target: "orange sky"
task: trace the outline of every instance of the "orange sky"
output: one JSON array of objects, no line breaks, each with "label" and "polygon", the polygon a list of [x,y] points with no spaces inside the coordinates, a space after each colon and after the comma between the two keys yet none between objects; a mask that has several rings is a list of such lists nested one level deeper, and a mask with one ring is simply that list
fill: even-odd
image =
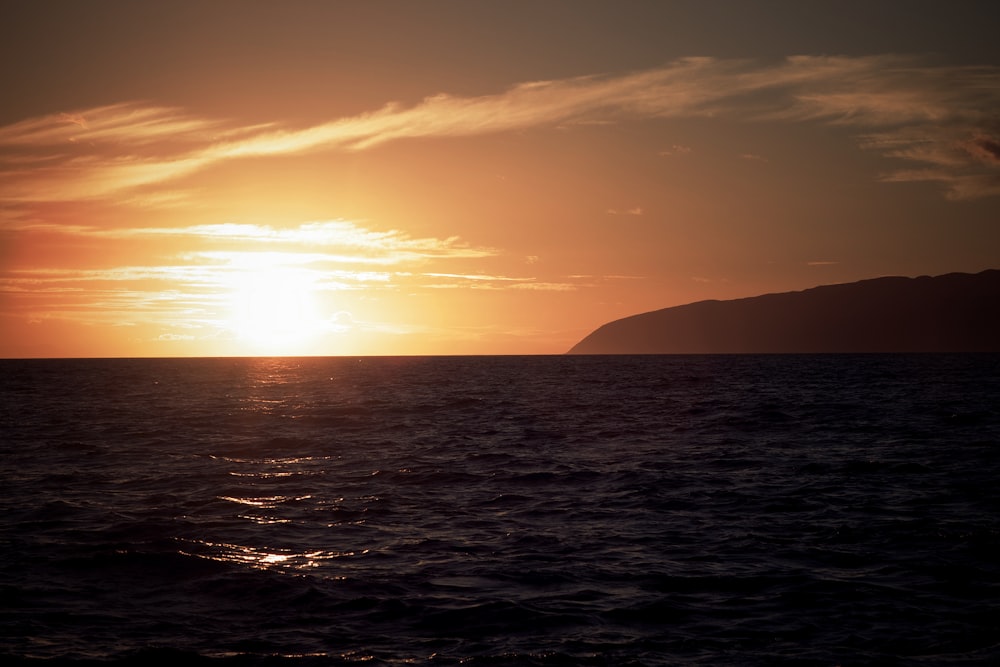
[{"label": "orange sky", "polygon": [[560,354],[604,321],[707,298],[724,299],[887,275],[922,275],[1000,267],[1000,65],[992,4],[915,2],[836,2],[398,2],[26,3],[4,13],[0,82],[8,97],[0,111],[0,357],[294,354]]}]

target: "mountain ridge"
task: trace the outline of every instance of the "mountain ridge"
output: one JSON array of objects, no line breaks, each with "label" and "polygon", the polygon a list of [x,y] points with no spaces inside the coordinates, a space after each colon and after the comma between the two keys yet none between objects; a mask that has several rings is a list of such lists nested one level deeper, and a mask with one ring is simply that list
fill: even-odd
[{"label": "mountain ridge", "polygon": [[629,316],[602,325],[571,348],[567,354],[790,353],[857,352],[1000,352],[1000,269],[991,269],[974,274],[960,273],[916,277],[888,276],[847,283],[822,285],[798,291],[773,293],[731,300],[705,300]]}]

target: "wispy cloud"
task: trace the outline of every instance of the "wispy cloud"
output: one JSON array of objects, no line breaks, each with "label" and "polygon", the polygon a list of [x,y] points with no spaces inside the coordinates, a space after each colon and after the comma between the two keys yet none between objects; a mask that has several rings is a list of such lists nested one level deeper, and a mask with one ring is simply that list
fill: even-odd
[{"label": "wispy cloud", "polygon": [[[0,129],[0,199],[11,201],[99,198],[186,175],[217,162],[252,156],[282,155],[324,149],[362,150],[402,138],[480,135],[546,125],[554,127],[642,118],[712,117],[761,122],[821,122],[863,129],[862,145],[912,163],[933,164],[951,196],[960,198],[994,194],[1000,181],[997,170],[1000,116],[1000,67],[929,67],[916,58],[889,55],[864,57],[792,57],[772,62],[688,57],[657,68],[616,76],[592,76],[524,83],[497,94],[475,97],[436,95],[408,108],[393,103],[373,112],[301,128],[280,127],[276,124],[243,126],[227,121],[195,118],[173,109],[135,104],[122,104],[31,119]],[[913,169],[892,170],[885,180],[913,180]]]},{"label": "wispy cloud", "polygon": [[[420,276],[431,279],[432,283],[425,286],[439,289],[443,288],[450,289],[465,287],[475,289],[500,290],[572,291],[580,288],[577,282],[556,282],[539,280],[535,277],[515,277],[502,275],[480,274],[424,273]],[[446,279],[446,282],[435,281],[435,279]]]},{"label": "wispy cloud", "polygon": [[[299,262],[330,261],[389,264],[433,259],[489,257],[498,254],[496,249],[470,246],[457,237],[439,238],[414,238],[399,230],[375,231],[348,220],[311,221],[282,227],[241,223],[227,223],[169,227],[108,228],[82,225],[60,225],[48,223],[25,223],[9,225],[8,230],[24,233],[42,233],[121,240],[144,237],[182,237],[207,243],[247,246],[265,245],[269,250],[282,245],[300,249],[285,253]],[[253,256],[254,252],[241,251],[243,255]],[[207,257],[208,251],[199,253]],[[307,253],[300,248],[309,248]]]},{"label": "wispy cloud", "polygon": [[687,155],[691,153],[693,149],[691,147],[684,145],[680,145],[674,144],[670,148],[659,151],[659,156],[678,156]]},{"label": "wispy cloud", "polygon": [[70,113],[60,113],[23,121],[0,128],[0,146],[49,147],[63,146],[67,143],[88,144],[94,146],[123,142],[131,146],[144,146],[159,141],[166,140],[173,144],[180,142],[197,145],[226,135],[222,122],[191,117],[176,109],[129,102]]},{"label": "wispy cloud", "polygon": [[961,147],[972,156],[982,162],[991,166],[1000,166],[1000,138],[984,135],[978,135],[971,139],[961,144]]}]

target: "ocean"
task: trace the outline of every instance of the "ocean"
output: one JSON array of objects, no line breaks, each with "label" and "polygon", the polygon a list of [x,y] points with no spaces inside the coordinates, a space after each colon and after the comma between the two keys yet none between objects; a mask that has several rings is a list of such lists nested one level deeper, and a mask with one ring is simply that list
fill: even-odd
[{"label": "ocean", "polygon": [[5,665],[491,665],[1000,665],[1000,355],[718,355],[710,356],[611,356],[0,360],[0,662]]}]

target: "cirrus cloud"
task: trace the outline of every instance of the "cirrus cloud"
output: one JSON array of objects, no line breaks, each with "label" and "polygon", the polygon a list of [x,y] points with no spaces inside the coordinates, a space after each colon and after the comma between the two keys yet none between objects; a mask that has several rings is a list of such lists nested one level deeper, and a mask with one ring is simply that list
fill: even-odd
[{"label": "cirrus cloud", "polygon": [[174,109],[130,103],[55,114],[0,127],[0,201],[21,202],[118,197],[124,191],[169,181],[222,161],[330,150],[366,150],[387,142],[406,138],[470,136],[544,126],[561,126],[655,118],[722,118],[751,122],[819,122],[859,129],[859,145],[910,164],[886,173],[885,181],[938,179],[954,199],[1000,194],[1000,137],[1000,68],[989,66],[931,66],[914,57],[884,55],[863,57],[795,56],[772,62],[688,57],[656,68],[620,75],[590,76],[524,83],[493,95],[467,97],[439,94],[407,108],[393,103],[366,114],[335,119],[305,128],[280,127],[277,123],[245,126],[231,121],[197,118]]}]

